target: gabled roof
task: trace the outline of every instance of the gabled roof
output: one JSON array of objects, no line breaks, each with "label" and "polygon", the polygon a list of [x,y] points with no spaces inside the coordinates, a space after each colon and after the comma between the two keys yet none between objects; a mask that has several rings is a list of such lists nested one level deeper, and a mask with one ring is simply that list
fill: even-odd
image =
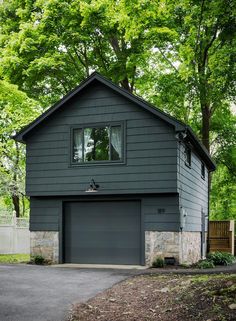
[{"label": "gabled roof", "polygon": [[82,82],[73,90],[66,95],[59,101],[47,110],[32,122],[20,130],[13,138],[17,141],[25,143],[25,136],[31,132],[36,126],[40,124],[54,113],[59,109],[72,98],[93,82],[97,81],[103,84],[141,107],[174,127],[176,132],[185,132],[189,137],[192,143],[195,147],[203,159],[210,170],[215,170],[215,165],[212,160],[206,149],[200,142],[195,135],[192,130],[189,126],[171,116],[157,108],[153,105],[147,102],[141,98],[136,96],[132,94],[126,90],[116,85],[107,79],[97,72],[94,72],[86,79]]}]

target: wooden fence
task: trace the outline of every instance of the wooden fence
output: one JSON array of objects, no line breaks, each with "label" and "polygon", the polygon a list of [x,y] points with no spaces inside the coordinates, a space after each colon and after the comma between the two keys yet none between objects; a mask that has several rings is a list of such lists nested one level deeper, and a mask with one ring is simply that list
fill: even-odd
[{"label": "wooden fence", "polygon": [[209,251],[212,252],[217,251],[228,252],[234,255],[234,222],[235,221],[232,220],[228,221],[210,221],[209,224]]}]

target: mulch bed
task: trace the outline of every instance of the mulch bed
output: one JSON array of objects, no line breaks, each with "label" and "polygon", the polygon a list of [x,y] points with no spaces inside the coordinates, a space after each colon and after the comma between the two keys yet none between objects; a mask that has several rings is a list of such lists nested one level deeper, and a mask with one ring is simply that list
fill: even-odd
[{"label": "mulch bed", "polygon": [[236,303],[236,274],[233,275],[205,275],[197,276],[163,275],[144,275],[131,278],[116,285],[92,299],[85,304],[79,304],[75,306],[68,320],[73,321],[152,321],[156,320],[167,321],[236,321],[236,310],[232,308],[231,304]]}]

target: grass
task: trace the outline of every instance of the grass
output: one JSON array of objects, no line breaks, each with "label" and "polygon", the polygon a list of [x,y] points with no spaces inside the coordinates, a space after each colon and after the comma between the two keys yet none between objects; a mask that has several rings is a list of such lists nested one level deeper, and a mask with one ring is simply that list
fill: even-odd
[{"label": "grass", "polygon": [[30,261],[30,255],[28,254],[0,254],[0,263],[26,263]]}]

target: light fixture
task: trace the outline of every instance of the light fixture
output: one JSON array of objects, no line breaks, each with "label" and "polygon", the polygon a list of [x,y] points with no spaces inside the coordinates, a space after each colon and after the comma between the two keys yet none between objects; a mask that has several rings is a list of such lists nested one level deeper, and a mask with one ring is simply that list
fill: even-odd
[{"label": "light fixture", "polygon": [[98,183],[97,185],[94,180],[95,179],[91,179],[90,185],[89,188],[84,192],[95,193],[93,192],[98,192],[98,188],[100,187]]}]

